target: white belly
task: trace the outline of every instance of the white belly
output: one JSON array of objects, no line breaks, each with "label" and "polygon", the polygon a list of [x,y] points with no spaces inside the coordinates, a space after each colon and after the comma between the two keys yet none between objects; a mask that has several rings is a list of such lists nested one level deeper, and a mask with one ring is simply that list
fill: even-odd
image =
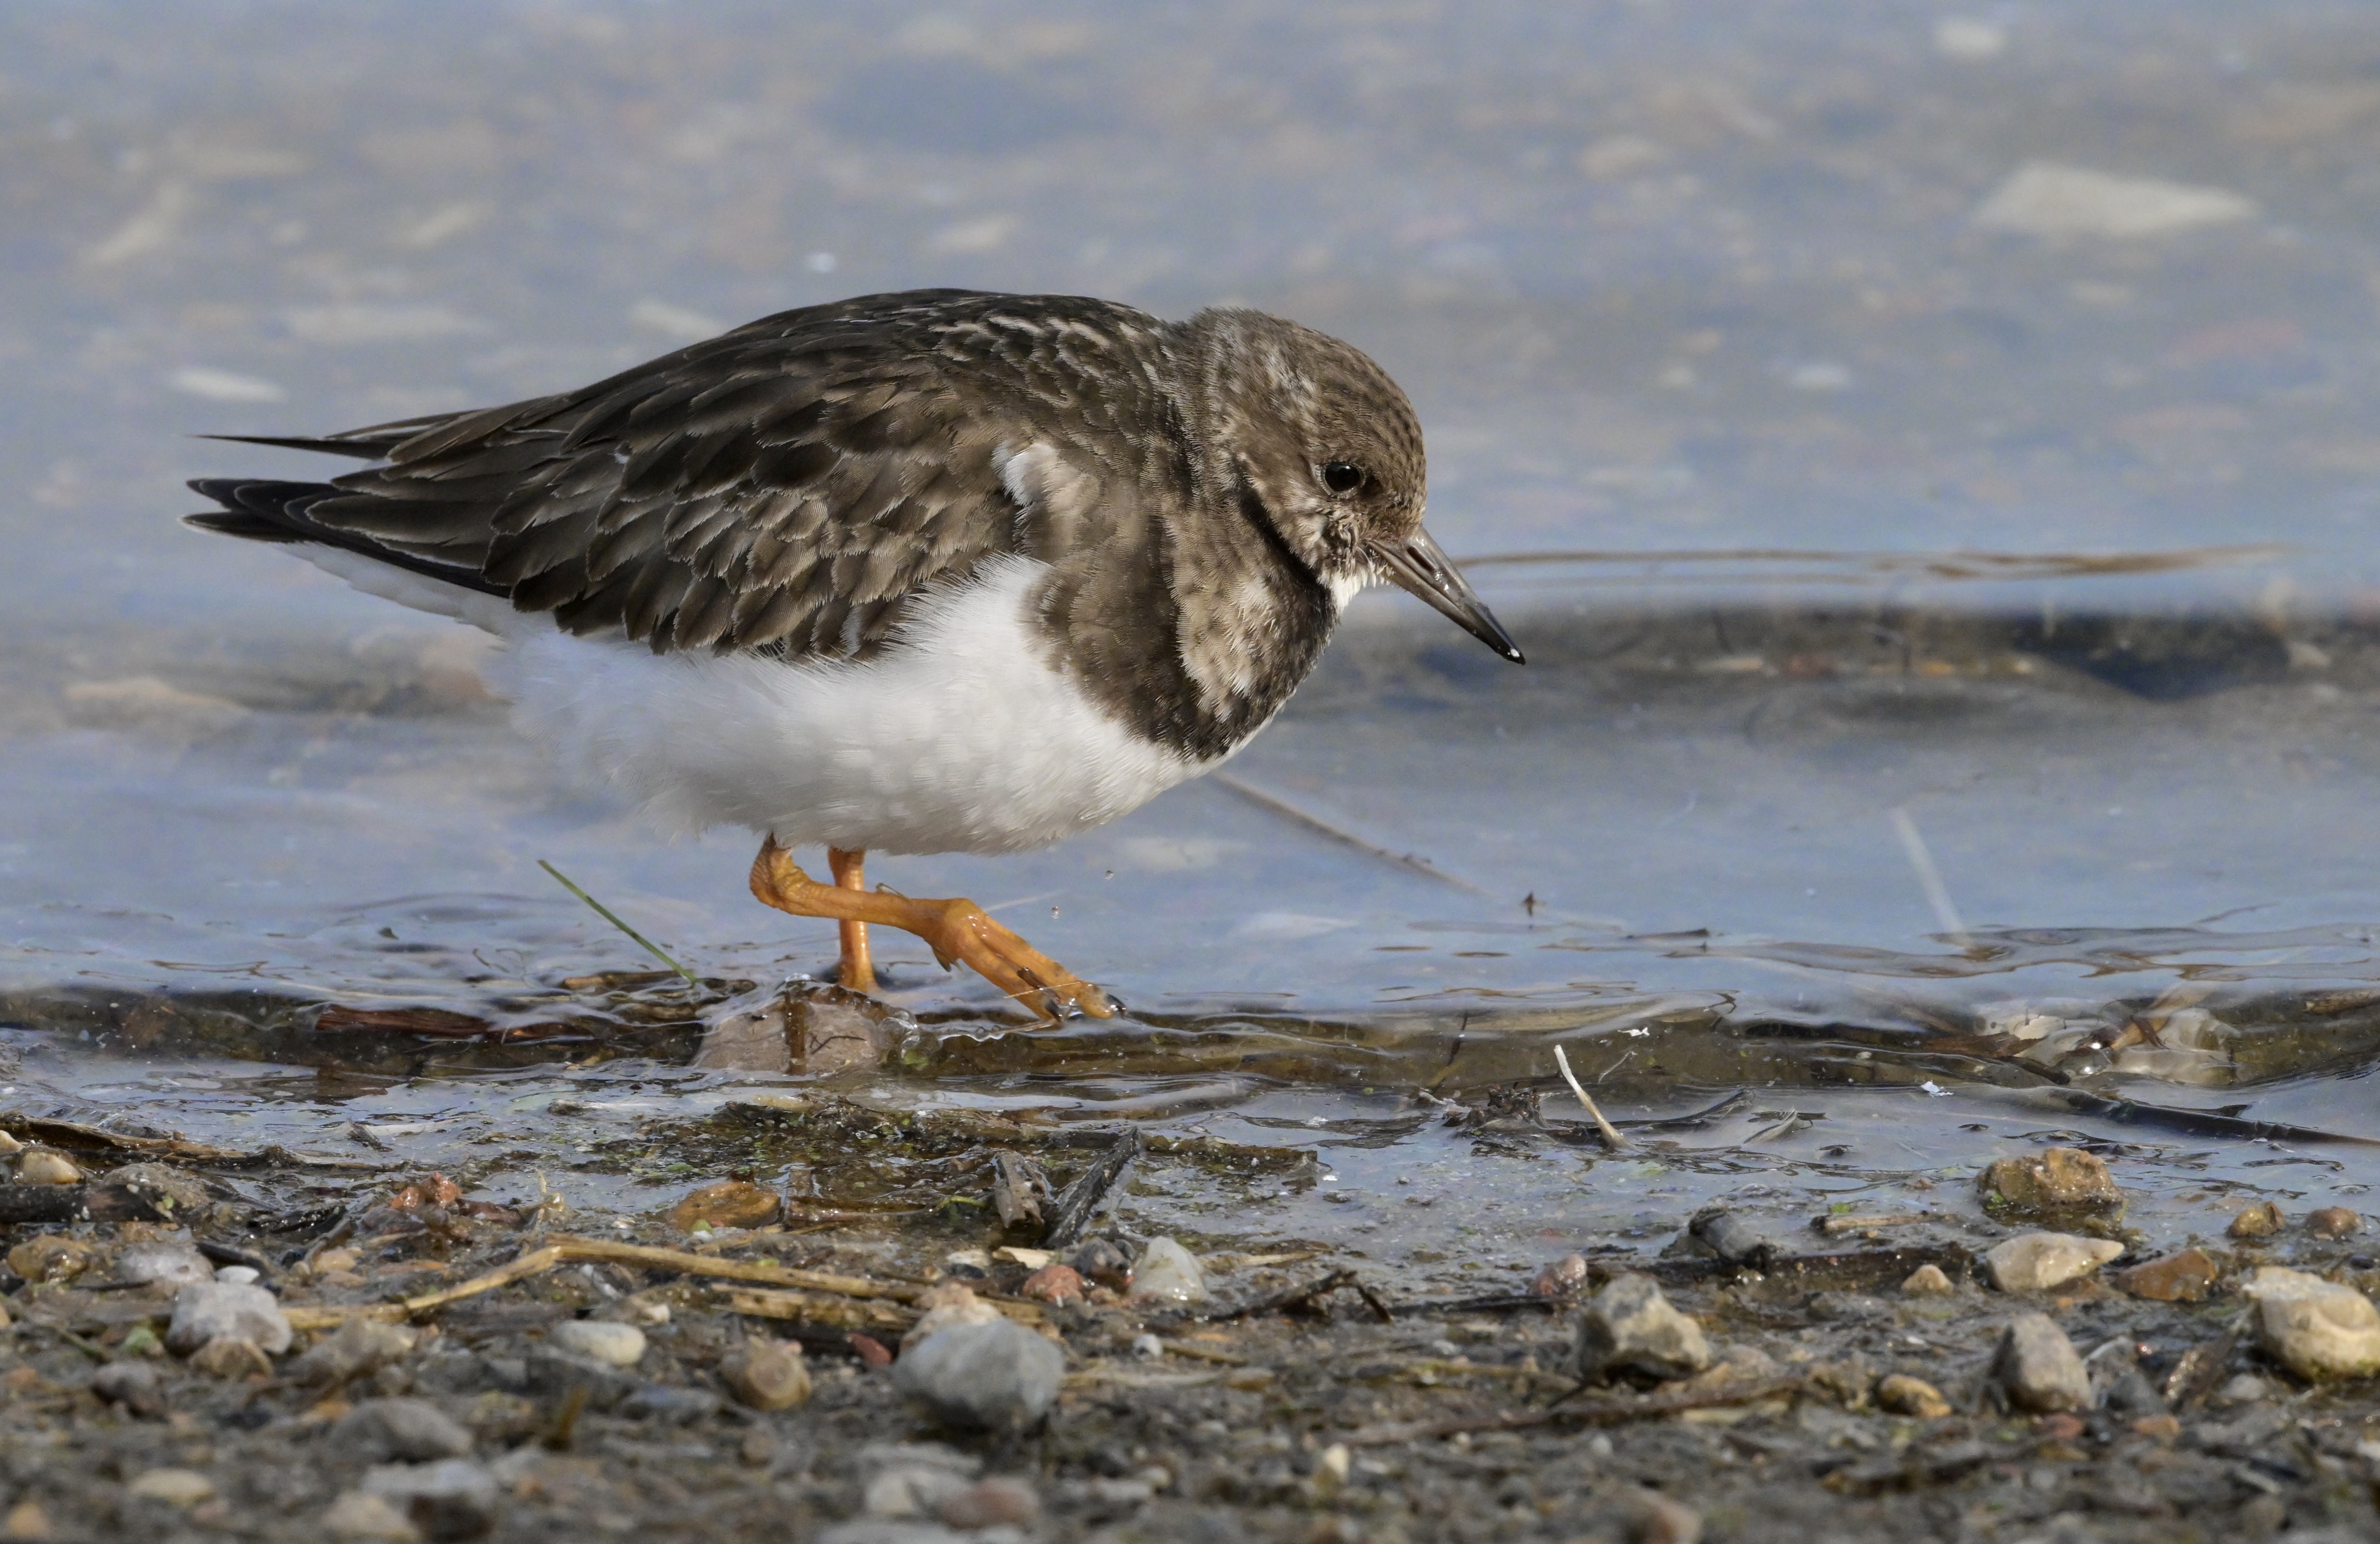
[{"label": "white belly", "polygon": [[664,824],[685,830],[733,823],[775,833],[782,842],[902,853],[1001,852],[1037,846],[1119,817],[1206,767],[1130,733],[1046,662],[1026,621],[1026,599],[1044,565],[1007,558],[929,605],[893,645],[869,662],[790,664],[749,657],[661,656],[619,638],[573,638],[540,617],[508,618],[509,649],[488,669],[492,686],[513,701],[517,727],[637,799]]}]

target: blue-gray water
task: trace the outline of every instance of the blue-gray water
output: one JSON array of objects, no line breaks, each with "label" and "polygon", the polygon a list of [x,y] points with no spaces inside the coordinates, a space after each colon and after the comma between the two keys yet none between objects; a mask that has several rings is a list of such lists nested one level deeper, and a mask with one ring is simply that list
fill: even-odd
[{"label": "blue-gray water", "polygon": [[[1256,1008],[1381,1024],[1525,1012],[1576,1027],[1619,1007],[1967,1032],[2043,1011],[2116,1022],[2184,979],[2220,985],[2212,1040],[2096,1075],[2148,1096],[2356,1127],[2363,1042],[2279,1026],[2278,1006],[2370,979],[2380,597],[2380,16],[2356,5],[2093,4],[2080,5],[1160,6],[34,5],[0,19],[0,985],[33,1003],[57,990],[267,993],[368,1006],[474,1003],[641,957],[537,869],[547,857],[701,969],[766,981],[824,966],[832,935],[748,902],[742,833],[667,845],[597,792],[562,787],[473,685],[468,634],[357,595],[283,554],[184,531],[185,477],[316,465],[188,435],[319,431],[563,389],[755,314],[858,292],[928,285],[1098,292],[1174,315],[1226,299],[1278,310],[1354,340],[1409,387],[1430,432],[1434,529],[1474,569],[1536,662],[1515,673],[1402,597],[1367,597],[1321,677],[1237,763],[1246,791],[1193,784],[1107,830],[1028,858],[904,860],[879,874],[911,894],[968,893],[1152,1016]],[[167,1073],[48,1054],[28,1064],[54,1100],[151,1101]],[[181,1123],[344,1120],[234,1078],[237,1096],[177,1092]],[[921,1011],[988,999],[892,940],[893,998]]]}]

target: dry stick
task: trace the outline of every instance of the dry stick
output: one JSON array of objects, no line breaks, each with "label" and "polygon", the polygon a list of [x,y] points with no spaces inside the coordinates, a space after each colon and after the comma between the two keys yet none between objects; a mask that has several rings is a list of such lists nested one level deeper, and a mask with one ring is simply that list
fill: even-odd
[{"label": "dry stick", "polygon": [[1616,1151],[1625,1145],[1625,1138],[1604,1116],[1573,1074],[1562,1047],[1556,1045],[1554,1049],[1558,1064],[1563,1077],[1596,1125],[1608,1149]]},{"label": "dry stick", "polygon": [[700,983],[689,970],[633,928],[547,861],[540,858],[539,865],[571,893],[690,984],[698,988]]},{"label": "dry stick", "polygon": [[[392,1303],[323,1307],[295,1306],[286,1310],[294,1328],[329,1328],[354,1317],[393,1320],[433,1312],[451,1304],[574,1262],[611,1262],[766,1285],[821,1291],[844,1296],[913,1302],[927,1289],[905,1283],[883,1283],[855,1277],[801,1270],[763,1261],[729,1260],[679,1250],[600,1239],[559,1236],[541,1248],[526,1252],[507,1264],[450,1287]],[[1005,1300],[985,1294],[993,1302]]]},{"label": "dry stick", "polygon": [[1512,1430],[1556,1425],[1618,1423],[1791,1394],[1804,1386],[1799,1374],[1775,1377],[1700,1391],[1602,1401],[1536,1410],[1500,1412],[1478,1416],[1401,1423],[1359,1429],[1340,1440],[1351,1446],[1377,1446],[1441,1438],[1465,1432]]}]

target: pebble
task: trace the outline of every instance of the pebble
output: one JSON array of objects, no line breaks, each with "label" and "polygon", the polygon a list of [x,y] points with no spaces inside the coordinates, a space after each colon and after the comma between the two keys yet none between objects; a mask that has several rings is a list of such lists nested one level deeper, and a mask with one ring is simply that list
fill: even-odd
[{"label": "pebble", "polygon": [[946,1281],[922,1293],[916,1305],[924,1310],[920,1319],[903,1335],[903,1346],[916,1344],[944,1330],[968,1324],[985,1324],[1001,1319],[1000,1310],[978,1297],[971,1288],[963,1283]]},{"label": "pebble", "polygon": [[371,1463],[400,1462],[418,1463],[466,1456],[472,1449],[473,1434],[428,1400],[415,1398],[383,1398],[362,1401],[335,1424],[331,1437],[340,1452]]},{"label": "pebble", "polygon": [[1949,1295],[1954,1291],[1954,1285],[1947,1274],[1936,1264],[1928,1263],[1919,1267],[1901,1282],[1900,1291],[1905,1295],[1917,1296]]},{"label": "pebble", "polygon": [[364,1494],[386,1499],[431,1539],[458,1539],[477,1537],[492,1528],[499,1483],[485,1467],[468,1459],[453,1458],[424,1465],[382,1465],[369,1469],[359,1489]]},{"label": "pebble", "polygon": [[243,1265],[225,1265],[215,1270],[212,1273],[212,1278],[217,1281],[235,1285],[255,1284],[261,1281],[261,1273],[253,1267]]},{"label": "pebble", "polygon": [[389,1541],[394,1544],[419,1539],[419,1533],[407,1517],[383,1496],[351,1490],[342,1492],[322,1514],[318,1523],[323,1535],[334,1539],[359,1541]]},{"label": "pebble", "polygon": [[2240,1290],[2255,1304],[2255,1325],[2259,1347],[2291,1371],[2310,1380],[2366,1376],[2380,1371],[2380,1311],[2361,1291],[2303,1272],[2268,1266],[2253,1272]]},{"label": "pebble", "polygon": [[1683,1378],[1701,1371],[1712,1363],[1711,1350],[1699,1325],[1670,1305],[1652,1279],[1633,1272],[1617,1275],[1581,1309],[1577,1322],[1578,1371],[1583,1378],[1594,1379],[1616,1371],[1638,1371],[1660,1379]]},{"label": "pebble", "polygon": [[1529,1288],[1529,1295],[1545,1298],[1573,1299],[1583,1295],[1588,1283],[1589,1272],[1584,1255],[1574,1252],[1544,1265]]},{"label": "pebble", "polygon": [[26,1152],[18,1161],[17,1174],[18,1183],[31,1185],[69,1185],[81,1183],[84,1178],[81,1169],[62,1155],[42,1149]]},{"label": "pebble", "polygon": [[148,1470],[128,1482],[127,1491],[132,1495],[166,1503],[185,1510],[215,1497],[217,1488],[205,1475],[188,1468],[168,1467]]},{"label": "pebble", "polygon": [[210,1282],[184,1286],[176,1295],[166,1338],[166,1347],[179,1355],[188,1355],[217,1338],[246,1339],[271,1355],[286,1351],[293,1338],[291,1327],[278,1302],[267,1289],[252,1284]]},{"label": "pebble", "polygon": [[2088,1371],[2069,1338],[2054,1320],[2040,1313],[2026,1313],[2010,1321],[2003,1332],[1992,1369],[2015,1408],[2042,1413],[2088,1408],[2093,1398]]},{"label": "pebble", "polygon": [[1172,1237],[1160,1236],[1150,1240],[1135,1263],[1132,1273],[1131,1297],[1135,1300],[1176,1304],[1191,1304],[1206,1299],[1208,1293],[1203,1269],[1192,1252]]},{"label": "pebble", "polygon": [[581,1389],[587,1409],[608,1413],[638,1390],[638,1384],[625,1369],[605,1362],[564,1351],[549,1343],[532,1348],[523,1360],[521,1390],[532,1398],[564,1401]]},{"label": "pebble", "polygon": [[1877,1405],[1889,1412],[1927,1419],[1949,1416],[1953,1407],[1936,1386],[1913,1376],[1894,1374],[1883,1378],[1876,1386],[1874,1397]]},{"label": "pebble", "polygon": [[1622,1498],[1621,1510],[1625,1514],[1631,1544],[1696,1544],[1701,1536],[1702,1519],[1697,1512],[1673,1498],[1651,1489],[1638,1488]]},{"label": "pebble", "polygon": [[2218,1387],[2209,1397],[2208,1404],[2214,1409],[2226,1409],[2262,1403],[2272,1395],[2272,1386],[2265,1380],[2252,1373],[2242,1372],[2234,1375]]},{"label": "pebble", "polygon": [[1087,1287],[1081,1275],[1072,1267],[1058,1262],[1042,1266],[1027,1277],[1019,1287],[1019,1295],[1026,1298],[1060,1305],[1080,1302]]},{"label": "pebble", "polygon": [[1148,1361],[1161,1360],[1165,1353],[1164,1343],[1160,1338],[1153,1333],[1144,1332],[1132,1339],[1129,1351],[1137,1359]]},{"label": "pebble", "polygon": [[1130,1261],[1117,1246],[1108,1239],[1094,1237],[1078,1246],[1066,1260],[1085,1280],[1122,1292],[1130,1287],[1134,1274]]},{"label": "pebble", "polygon": [[2314,1236],[2325,1238],[2342,1238],[2351,1236],[2362,1231],[2362,1220],[2359,1213],[2350,1209],[2342,1207],[2329,1207],[2316,1210],[2306,1216],[2305,1224],[2307,1231]]},{"label": "pebble", "polygon": [[2285,1218],[2277,1205],[2270,1201],[2264,1201],[2244,1209],[2232,1221],[2227,1229],[2228,1235],[2236,1240],[2252,1240],[2266,1238],[2278,1234],[2285,1225]]},{"label": "pebble", "polygon": [[2126,1199],[2103,1161],[2092,1153],[2070,1148],[2049,1148],[2039,1153],[1997,1160],[1984,1172],[1979,1187],[1985,1209],[2003,1214],[2051,1217],[2079,1212],[2101,1215],[2122,1213]]},{"label": "pebble", "polygon": [[2131,1296],[2157,1302],[2199,1302],[2205,1297],[2220,1275],[2212,1258],[2196,1247],[2189,1247],[2127,1269],[2115,1275],[2115,1285]]},{"label": "pebble", "polygon": [[103,1399],[120,1405],[136,1416],[154,1416],[163,1409],[164,1401],[161,1381],[154,1367],[144,1361],[119,1360],[103,1365],[94,1372],[90,1386],[92,1392]]},{"label": "pebble", "polygon": [[800,1344],[762,1338],[747,1342],[730,1351],[721,1363],[721,1374],[734,1397],[743,1405],[763,1411],[778,1411],[806,1404],[811,1396],[812,1383]]},{"label": "pebble", "polygon": [[225,1380],[253,1377],[270,1377],[273,1369],[269,1357],[254,1341],[240,1336],[220,1335],[208,1341],[189,1356],[188,1364],[191,1368],[206,1375]]},{"label": "pebble", "polygon": [[1705,1209],[1691,1219],[1687,1234],[1727,1264],[1765,1267],[1777,1252],[1777,1246],[1758,1230],[1749,1219],[1724,1207]]},{"label": "pebble", "polygon": [[674,1204],[669,1214],[670,1223],[681,1232],[693,1232],[698,1223],[712,1229],[747,1229],[765,1226],[778,1220],[783,1207],[778,1194],[748,1181],[731,1179],[698,1187]]},{"label": "pebble", "polygon": [[115,1266],[115,1278],[122,1282],[180,1286],[214,1280],[214,1267],[193,1247],[186,1244],[164,1242],[133,1244],[120,1251]]},{"label": "pebble", "polygon": [[395,1362],[410,1354],[419,1341],[419,1332],[407,1327],[359,1317],[346,1319],[334,1333],[317,1342],[290,1364],[289,1372],[296,1380],[305,1384],[338,1384]]},{"label": "pebble", "polygon": [[0,1130],[0,1156],[12,1156],[22,1151],[25,1145],[4,1130]]},{"label": "pebble", "polygon": [[79,1273],[93,1263],[96,1251],[89,1242],[58,1234],[42,1234],[9,1248],[6,1257],[7,1267],[25,1281],[35,1283],[64,1280]]},{"label": "pebble", "polygon": [[933,1514],[941,1506],[971,1488],[969,1479],[947,1468],[932,1465],[908,1464],[885,1466],[868,1479],[863,1490],[862,1508],[868,1516],[892,1519],[915,1518]]},{"label": "pebble", "polygon": [[1976,210],[1973,217],[1978,226],[2046,237],[2077,237],[2143,238],[2252,218],[2258,212],[2256,203],[2229,190],[2150,178],[2119,176],[2086,168],[2033,161],[2020,167]]},{"label": "pebble", "polygon": [[970,1488],[980,1473],[982,1460],[939,1443],[872,1443],[862,1448],[856,1462],[862,1479],[862,1510],[869,1517],[893,1520],[923,1517],[936,1509],[941,1501]]},{"label": "pebble", "polygon": [[547,1343],[562,1351],[613,1367],[624,1368],[636,1367],[645,1355],[649,1342],[643,1332],[632,1325],[605,1320],[568,1319],[552,1325],[546,1333]]},{"label": "pebble", "polygon": [[1019,1479],[995,1476],[982,1480],[943,1500],[936,1508],[936,1515],[948,1526],[970,1530],[1003,1526],[1024,1529],[1031,1527],[1038,1519],[1040,1509],[1038,1496],[1031,1487]]},{"label": "pebble", "polygon": [[2124,1252],[2124,1246],[2119,1242],[2053,1233],[2027,1233],[2001,1242],[1984,1256],[1987,1272],[1999,1291],[2013,1293],[2042,1291],[2086,1276]]},{"label": "pebble", "polygon": [[1054,1402],[1064,1372],[1064,1353],[1042,1336],[1002,1318],[991,1323],[957,1325],[906,1347],[892,1371],[896,1389],[924,1404],[937,1418],[953,1427],[998,1430],[1024,1427],[1041,1417]]}]

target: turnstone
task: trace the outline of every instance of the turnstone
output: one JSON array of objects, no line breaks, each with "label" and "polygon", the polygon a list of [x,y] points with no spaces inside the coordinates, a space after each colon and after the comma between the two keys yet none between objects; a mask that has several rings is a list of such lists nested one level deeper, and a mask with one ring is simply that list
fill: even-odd
[{"label": "turnstone", "polygon": [[[519,725],[686,829],[742,823],[763,835],[749,884],[771,907],[841,922],[841,983],[873,991],[867,925],[902,928],[1045,1014],[1111,1015],[1113,1003],[965,900],[920,900],[863,887],[863,854],[1021,851],[1111,821],[1228,759],[1282,708],[1358,590],[1381,577],[1408,590],[1515,663],[1523,655],[1423,526],[1424,438],[1407,396],[1376,363],[1345,342],[1251,309],[1212,308],[1179,323],[1098,298],[929,290],[858,298],[767,317],[574,392],[313,437],[225,437],[376,462],[324,482],[205,478],[190,485],[223,507],[188,519],[213,532],[282,543],[365,591],[482,626],[506,642],[489,673]],[[833,882],[815,881],[788,857],[786,844],[825,844]]]}]

